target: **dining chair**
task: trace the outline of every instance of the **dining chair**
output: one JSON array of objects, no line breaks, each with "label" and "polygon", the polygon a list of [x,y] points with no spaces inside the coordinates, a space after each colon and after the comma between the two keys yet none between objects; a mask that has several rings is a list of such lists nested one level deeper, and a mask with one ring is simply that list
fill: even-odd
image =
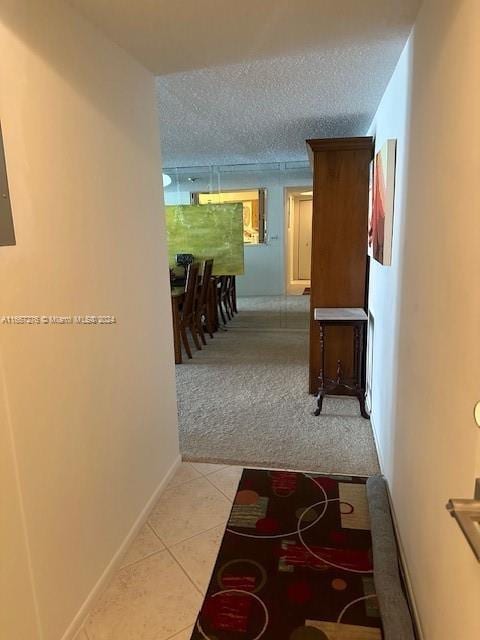
[{"label": "dining chair", "polygon": [[212,332],[214,333],[218,331],[220,327],[219,325],[220,321],[219,319],[218,300],[218,277],[212,274],[211,279],[211,283],[209,288],[208,299],[208,318]]},{"label": "dining chair", "polygon": [[199,263],[190,263],[187,268],[185,291],[185,297],[180,316],[180,333],[185,350],[189,358],[192,358],[190,347],[187,335],[187,327],[190,332],[197,350],[201,350],[201,346],[198,339],[195,312],[195,301],[198,289],[198,283]]},{"label": "dining chair", "polygon": [[232,310],[234,313],[238,313],[237,303],[236,282],[236,277],[234,274],[232,277],[231,275],[230,294],[230,298],[231,302]]},{"label": "dining chair", "polygon": [[228,301],[228,280],[229,276],[223,275],[219,277],[217,287],[218,302],[218,306],[219,312],[224,325],[227,323],[227,319],[231,320],[232,316],[230,312]]},{"label": "dining chair", "polygon": [[236,298],[235,289],[235,276],[231,275],[227,277],[226,290],[225,303],[227,304],[229,312],[232,318],[236,312],[236,307],[235,296]]},{"label": "dining chair", "polygon": [[208,298],[211,285],[211,278],[213,266],[213,259],[208,259],[204,261],[201,282],[198,287],[198,293],[195,305],[195,316],[196,328],[202,342],[205,346],[206,342],[204,330],[204,323],[210,338],[213,338],[213,328],[211,315],[209,312],[209,302]]}]

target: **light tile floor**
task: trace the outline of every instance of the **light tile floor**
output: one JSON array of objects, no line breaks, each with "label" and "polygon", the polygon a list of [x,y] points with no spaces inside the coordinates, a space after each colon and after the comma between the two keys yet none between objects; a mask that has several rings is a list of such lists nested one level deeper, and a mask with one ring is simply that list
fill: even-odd
[{"label": "light tile floor", "polygon": [[148,520],[124,556],[121,567],[86,621],[76,640],[189,640],[193,625],[202,602],[216,558],[237,486],[243,468],[201,463],[182,463],[152,511]]}]

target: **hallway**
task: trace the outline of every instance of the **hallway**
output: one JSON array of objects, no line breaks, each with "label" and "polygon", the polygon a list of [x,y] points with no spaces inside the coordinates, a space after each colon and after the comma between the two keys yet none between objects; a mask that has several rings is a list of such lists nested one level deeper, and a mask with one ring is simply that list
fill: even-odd
[{"label": "hallway", "polygon": [[[354,640],[378,640],[378,617],[366,633],[353,629],[372,606],[372,573],[385,640],[413,639],[386,627],[413,619],[417,640],[480,640],[480,541],[478,489],[480,481],[480,294],[480,225],[475,204],[480,198],[480,82],[480,0],[298,0],[228,1],[4,0],[0,4],[0,330],[0,567],[0,640],[188,640],[203,600],[208,620],[193,629],[193,640]],[[178,329],[215,319],[215,285],[221,296],[237,294],[239,313],[178,367]],[[328,378],[362,374],[370,419],[361,418],[357,398],[327,397],[321,415],[314,417],[321,368]],[[361,352],[358,332],[310,321],[308,300],[367,329],[367,349]],[[311,223],[294,210],[292,192],[312,203]],[[399,602],[410,601],[404,616],[387,592],[401,578]],[[298,258],[308,243],[311,269]],[[349,367],[353,346],[363,367]]]},{"label": "hallway", "polygon": [[307,395],[308,341],[308,296],[266,296],[239,299],[239,314],[226,326],[227,330],[216,333],[214,339],[190,361],[176,367],[181,455],[184,460],[355,474],[373,474],[379,470],[370,422],[360,417],[357,399],[326,399],[322,416],[313,417],[314,397]]}]

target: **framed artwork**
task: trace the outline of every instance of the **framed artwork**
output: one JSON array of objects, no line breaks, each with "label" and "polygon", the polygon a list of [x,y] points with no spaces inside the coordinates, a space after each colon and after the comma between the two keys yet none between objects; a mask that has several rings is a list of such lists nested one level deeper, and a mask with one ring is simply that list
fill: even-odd
[{"label": "framed artwork", "polygon": [[369,190],[368,213],[368,235],[367,252],[370,257],[374,256],[373,255],[373,249],[371,239],[371,234],[370,232],[372,224],[373,201],[374,179],[374,160],[371,160],[369,168]]},{"label": "framed artwork", "polygon": [[6,167],[1,126],[0,127],[0,246],[11,246],[16,244],[11,205]]},{"label": "framed artwork", "polygon": [[371,181],[371,201],[369,211],[368,242],[368,253],[381,264],[387,266],[391,265],[395,185],[396,159],[396,139],[390,139],[385,142],[375,157],[373,171],[373,181]]},{"label": "framed artwork", "polygon": [[175,265],[177,254],[191,254],[197,262],[209,258],[214,258],[213,275],[242,275],[244,271],[243,204],[239,203],[228,204],[180,205],[166,206],[166,222],[168,255],[170,265]]}]

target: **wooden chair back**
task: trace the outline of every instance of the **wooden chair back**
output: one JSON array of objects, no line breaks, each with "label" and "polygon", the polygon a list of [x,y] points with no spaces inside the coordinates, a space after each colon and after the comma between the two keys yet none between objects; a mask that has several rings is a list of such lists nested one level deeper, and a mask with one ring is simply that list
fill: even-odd
[{"label": "wooden chair back", "polygon": [[188,265],[187,270],[185,290],[185,297],[182,310],[183,321],[188,320],[193,314],[198,285],[199,263],[192,263]]},{"label": "wooden chair back", "polygon": [[204,261],[203,272],[198,301],[199,306],[199,310],[203,310],[207,302],[208,291],[211,284],[211,278],[213,267],[213,259],[208,259]]}]

